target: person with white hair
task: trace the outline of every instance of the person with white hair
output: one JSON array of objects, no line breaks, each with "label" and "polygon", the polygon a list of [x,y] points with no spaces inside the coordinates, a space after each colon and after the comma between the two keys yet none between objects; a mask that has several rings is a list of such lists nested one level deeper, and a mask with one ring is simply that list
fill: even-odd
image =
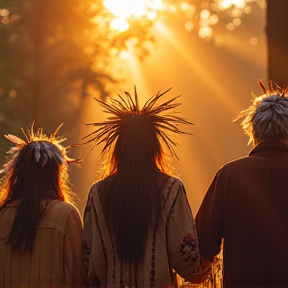
[{"label": "person with white hair", "polygon": [[223,243],[223,285],[230,288],[237,287],[245,288],[260,287],[288,287],[288,251],[287,247],[288,231],[288,114],[288,94],[286,88],[281,88],[271,80],[269,90],[266,90],[262,82],[258,81],[264,93],[260,96],[255,98],[251,106],[235,117],[234,121],[244,118],[241,124],[245,132],[249,137],[249,143],[253,142],[254,147],[248,156],[227,163],[219,169],[202,202],[196,217],[196,225],[198,233],[200,254],[212,262],[215,256],[219,253]]}]

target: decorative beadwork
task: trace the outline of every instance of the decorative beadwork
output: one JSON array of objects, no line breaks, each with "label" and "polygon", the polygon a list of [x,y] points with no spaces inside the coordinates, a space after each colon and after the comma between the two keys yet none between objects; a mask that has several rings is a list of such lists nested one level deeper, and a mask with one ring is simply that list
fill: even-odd
[{"label": "decorative beadwork", "polygon": [[191,262],[191,266],[197,259],[197,255],[198,255],[196,250],[197,244],[196,240],[193,236],[193,235],[189,233],[185,236],[184,237],[179,245],[179,251],[181,255],[182,260],[186,262]]},{"label": "decorative beadwork", "polygon": [[83,261],[84,269],[86,273],[87,275],[88,273],[89,267],[89,263],[90,259],[91,249],[92,245],[87,242],[89,241],[84,241],[83,244],[83,255],[82,257]]}]

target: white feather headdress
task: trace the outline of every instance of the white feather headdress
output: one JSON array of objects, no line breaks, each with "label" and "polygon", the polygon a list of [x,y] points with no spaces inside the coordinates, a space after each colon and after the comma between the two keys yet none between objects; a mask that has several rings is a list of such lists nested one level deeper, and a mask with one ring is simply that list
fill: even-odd
[{"label": "white feather headdress", "polygon": [[21,127],[21,129],[26,139],[26,141],[14,135],[8,134],[4,136],[16,145],[8,150],[7,153],[12,157],[10,161],[3,165],[3,169],[0,171],[1,173],[10,171],[14,167],[15,160],[20,152],[25,146],[29,145],[29,147],[35,155],[35,161],[40,162],[42,167],[47,163],[48,159],[54,159],[60,166],[64,163],[80,163],[82,159],[73,159],[68,157],[66,153],[68,149],[73,146],[69,146],[65,147],[60,144],[67,139],[60,137],[56,135],[63,124],[59,125],[55,131],[48,136],[43,133],[43,129],[39,128],[35,133],[34,130],[34,121],[28,130],[28,136],[24,131]]}]

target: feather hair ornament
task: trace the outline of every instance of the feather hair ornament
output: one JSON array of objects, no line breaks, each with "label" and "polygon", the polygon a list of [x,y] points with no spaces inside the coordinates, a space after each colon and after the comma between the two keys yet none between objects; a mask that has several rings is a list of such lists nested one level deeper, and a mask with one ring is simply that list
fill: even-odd
[{"label": "feather hair ornament", "polygon": [[258,79],[258,84],[263,92],[263,95],[257,96],[252,93],[252,103],[250,107],[240,112],[237,116],[232,119],[234,123],[235,122],[242,118],[244,118],[241,123],[241,125],[245,133],[249,136],[249,140],[248,145],[259,136],[263,138],[264,136],[267,139],[276,139],[282,136],[277,136],[274,127],[271,126],[271,122],[277,121],[283,131],[287,130],[288,128],[285,128],[286,123],[288,123],[287,115],[288,95],[288,90],[286,85],[282,88],[276,83],[272,80],[269,81],[269,89],[266,89],[262,81]]},{"label": "feather hair ornament", "polygon": [[160,141],[168,150],[171,154],[178,158],[173,147],[179,145],[164,131],[167,131],[173,134],[193,134],[180,130],[177,126],[180,124],[186,124],[195,125],[180,116],[177,116],[177,112],[172,112],[173,109],[181,105],[182,104],[174,101],[181,96],[177,96],[159,105],[158,102],[171,88],[163,92],[159,91],[156,95],[148,99],[141,109],[139,107],[138,94],[137,96],[136,86],[134,86],[134,100],[128,92],[124,91],[125,97],[124,97],[117,93],[118,99],[114,99],[109,97],[110,103],[94,98],[104,110],[102,111],[112,115],[103,122],[87,123],[85,124],[98,127],[95,131],[84,137],[82,140],[88,139],[84,144],[92,142],[95,144],[92,148],[104,142],[104,146],[101,152],[101,156],[106,151],[110,150],[111,146],[116,140],[119,135],[120,126],[125,125],[137,117],[144,117],[148,120],[149,119],[155,129],[157,136]]},{"label": "feather hair ornament", "polygon": [[13,157],[10,161],[3,165],[3,169],[0,171],[1,173],[10,171],[14,165],[16,159],[19,153],[23,148],[23,147],[28,145],[35,157],[36,162],[40,162],[42,167],[47,163],[48,159],[54,159],[60,166],[64,163],[80,163],[82,159],[73,159],[68,157],[66,153],[68,149],[73,146],[69,146],[65,147],[60,144],[67,139],[57,136],[56,136],[63,123],[57,127],[57,129],[49,136],[43,133],[43,129],[39,128],[35,133],[34,131],[34,121],[28,130],[28,136],[22,128],[21,129],[26,139],[26,141],[14,135],[8,134],[4,136],[16,145],[8,150],[6,154],[10,154]]}]

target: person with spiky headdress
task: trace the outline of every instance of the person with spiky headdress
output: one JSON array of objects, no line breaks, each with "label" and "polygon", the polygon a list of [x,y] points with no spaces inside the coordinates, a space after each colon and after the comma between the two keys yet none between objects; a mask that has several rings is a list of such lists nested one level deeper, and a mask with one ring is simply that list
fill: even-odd
[{"label": "person with spiky headdress", "polygon": [[66,153],[66,148],[60,144],[66,139],[56,136],[61,125],[49,136],[43,133],[41,128],[34,132],[33,123],[27,136],[23,130],[26,140],[10,134],[4,136],[17,145],[8,151],[10,155],[9,160],[2,168],[2,184],[0,194],[0,287],[16,288],[23,287],[28,288],[47,287],[69,287],[81,288],[85,285],[82,261],[83,228],[79,212],[72,202],[72,193],[68,185],[68,163],[80,162],[80,160],[69,158]]},{"label": "person with spiky headdress", "polygon": [[84,260],[88,279],[91,287],[171,287],[173,280],[173,270],[187,280],[203,280],[195,270],[199,265],[199,256],[197,235],[192,213],[187,198],[184,186],[180,179],[172,176],[167,159],[171,154],[176,156],[173,146],[178,145],[167,131],[173,134],[185,134],[177,125],[182,124],[192,124],[172,111],[181,104],[175,101],[178,97],[173,98],[161,104],[157,104],[170,89],[162,93],[158,93],[144,104],[143,109],[139,108],[136,88],[134,88],[135,101],[127,91],[123,97],[119,94],[117,99],[110,98],[110,103],[95,99],[103,108],[105,112],[111,114],[104,122],[87,124],[97,127],[95,131],[85,137],[87,141],[94,143],[93,147],[103,143],[102,157],[104,157],[103,178],[91,186],[84,214],[84,237],[85,245]]},{"label": "person with spiky headdress", "polygon": [[288,92],[286,87],[282,88],[270,80],[270,86],[267,90],[261,81],[258,82],[264,93],[258,97],[254,95],[252,105],[235,117],[234,121],[242,119],[241,126],[249,137],[249,143],[253,142],[254,146],[248,156],[229,162],[219,169],[204,198],[196,217],[196,223],[199,239],[200,253],[212,262],[214,257],[219,253],[223,238],[224,286],[230,288],[239,287],[243,288],[264,287],[288,287],[288,251],[287,247],[288,231],[288,176]]}]

